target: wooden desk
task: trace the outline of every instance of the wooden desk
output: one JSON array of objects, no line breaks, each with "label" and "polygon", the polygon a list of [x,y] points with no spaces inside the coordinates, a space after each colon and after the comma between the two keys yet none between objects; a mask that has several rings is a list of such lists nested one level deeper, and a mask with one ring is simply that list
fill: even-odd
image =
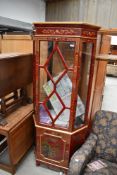
[{"label": "wooden desk", "polygon": [[[3,117],[5,116],[5,121],[8,123],[4,126],[0,125],[0,168],[8,171],[12,173],[12,174],[15,173],[16,167],[16,166],[20,160],[33,143],[33,127],[33,106],[32,104],[28,104],[24,106],[23,107],[21,103],[17,108],[13,108],[12,113],[11,112],[7,113],[8,111],[7,110],[3,113],[1,105],[0,108],[1,115],[4,114]],[[12,92],[16,92],[18,88],[19,89],[25,89],[27,85],[31,83],[32,81],[32,54],[16,53],[9,53],[5,54],[0,54],[0,100],[3,100],[4,104],[3,106],[7,106],[5,97],[11,93]],[[16,104],[17,106],[17,102],[21,96],[21,94],[15,98],[15,96],[13,96],[14,100],[16,100]],[[23,99],[25,98],[21,98],[21,100]]]},{"label": "wooden desk", "polygon": [[3,139],[7,138],[5,139],[7,140],[0,145],[0,148],[1,150],[3,146],[3,151],[1,151],[0,158],[0,168],[1,168],[10,172],[13,174],[15,173],[16,166],[19,161],[24,155],[28,149],[29,149],[33,142],[33,116],[32,118],[33,112],[33,105],[31,104],[27,104],[29,105],[23,106],[19,108],[8,116],[5,120],[9,123],[8,124],[4,126],[0,126],[0,136],[3,136]]}]

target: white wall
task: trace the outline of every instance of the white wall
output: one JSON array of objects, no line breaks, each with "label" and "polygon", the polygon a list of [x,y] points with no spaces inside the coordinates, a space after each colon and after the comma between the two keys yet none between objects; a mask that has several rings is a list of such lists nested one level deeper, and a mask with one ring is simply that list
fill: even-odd
[{"label": "white wall", "polygon": [[9,18],[21,21],[30,23],[40,21],[45,21],[45,4],[44,0],[0,0],[0,16]]},{"label": "white wall", "polygon": [[117,28],[117,0],[61,0],[55,1],[57,0],[52,0],[47,2],[46,12],[47,10],[46,17],[47,21],[79,21],[86,22],[98,25],[105,28]]}]

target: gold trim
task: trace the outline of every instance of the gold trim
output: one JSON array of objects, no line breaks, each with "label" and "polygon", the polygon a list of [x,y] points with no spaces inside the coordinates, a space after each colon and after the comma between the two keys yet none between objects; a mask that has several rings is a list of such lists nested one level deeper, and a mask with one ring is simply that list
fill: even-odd
[{"label": "gold trim", "polygon": [[43,145],[42,144],[42,138],[44,135],[48,135],[54,137],[58,139],[58,138],[61,139],[62,143],[63,142],[64,151],[62,156],[62,160],[58,161],[50,158],[45,157],[41,150],[41,146],[40,147],[40,154],[43,158],[48,160],[49,162],[49,160],[57,163],[61,163],[64,162],[65,151],[66,145],[67,142],[61,137],[63,136],[58,136],[44,132],[44,133],[40,135],[40,145]]},{"label": "gold trim", "polygon": [[61,168],[62,169],[69,170],[67,169],[69,168],[65,167],[51,163],[44,161],[45,160],[36,159],[37,161],[47,164],[57,167]]},{"label": "gold trim", "polygon": [[35,122],[35,127],[40,128],[47,130],[48,130],[61,133],[71,135],[76,134],[78,132],[82,131],[84,129],[88,128],[88,125],[85,126],[72,132],[65,131],[53,128],[50,128],[46,126],[44,127],[45,126],[40,126],[36,124],[36,120]]},{"label": "gold trim", "polygon": [[[95,40],[98,38],[96,37],[87,37],[89,36],[85,37],[82,35],[77,36],[79,35],[71,35],[73,36],[69,35],[64,35],[64,37],[75,38],[83,38]],[[37,37],[49,37],[53,38],[56,37],[62,37],[63,39],[63,36],[61,35],[52,35],[54,36],[50,35],[48,35],[42,34],[44,35],[40,34],[41,35],[35,34],[34,38]],[[39,40],[40,40],[40,39],[39,38]]]},{"label": "gold trim", "polygon": [[49,21],[47,22],[35,22],[33,23],[34,25],[39,24],[43,24],[41,25],[46,24],[56,24],[54,25],[59,24],[66,24],[64,25],[69,24],[71,24],[74,25],[72,24],[77,25],[87,25],[93,27],[100,28],[100,26],[90,23],[84,22],[82,22],[78,21],[80,22],[72,21],[73,22],[66,21],[56,22],[58,21],[53,22]]},{"label": "gold trim", "polygon": [[40,155],[40,156],[44,157],[42,158],[48,161],[52,161],[54,163],[60,163],[64,162],[64,159],[60,161],[59,161],[45,157],[41,152]]}]

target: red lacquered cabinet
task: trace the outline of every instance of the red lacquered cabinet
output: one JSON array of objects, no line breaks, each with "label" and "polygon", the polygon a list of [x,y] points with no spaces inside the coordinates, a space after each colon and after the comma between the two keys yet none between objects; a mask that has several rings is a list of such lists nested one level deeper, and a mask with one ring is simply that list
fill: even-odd
[{"label": "red lacquered cabinet", "polygon": [[36,131],[36,164],[44,163],[53,167],[57,167],[62,169],[63,171],[67,171],[69,163],[69,160],[74,151],[83,143],[88,133],[88,128],[90,121],[90,116],[92,104],[93,95],[92,86],[94,70],[95,53],[96,47],[97,32],[100,27],[92,25],[85,23],[73,23],[67,22],[63,23],[46,22],[44,23],[34,23],[34,82],[33,80],[34,88],[34,102],[35,116],[34,116]]}]

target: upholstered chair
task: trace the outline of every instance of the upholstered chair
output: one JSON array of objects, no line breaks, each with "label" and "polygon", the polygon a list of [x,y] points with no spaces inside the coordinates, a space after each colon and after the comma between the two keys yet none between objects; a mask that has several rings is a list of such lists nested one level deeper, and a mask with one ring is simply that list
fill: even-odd
[{"label": "upholstered chair", "polygon": [[[117,175],[117,113],[106,111],[105,111],[101,110],[103,111],[98,111],[95,115],[93,123],[92,131],[84,144],[75,152],[71,158],[68,173],[70,175]],[[90,170],[87,164],[95,161],[96,160],[100,160],[107,165],[107,166],[100,169],[94,171]]]}]

